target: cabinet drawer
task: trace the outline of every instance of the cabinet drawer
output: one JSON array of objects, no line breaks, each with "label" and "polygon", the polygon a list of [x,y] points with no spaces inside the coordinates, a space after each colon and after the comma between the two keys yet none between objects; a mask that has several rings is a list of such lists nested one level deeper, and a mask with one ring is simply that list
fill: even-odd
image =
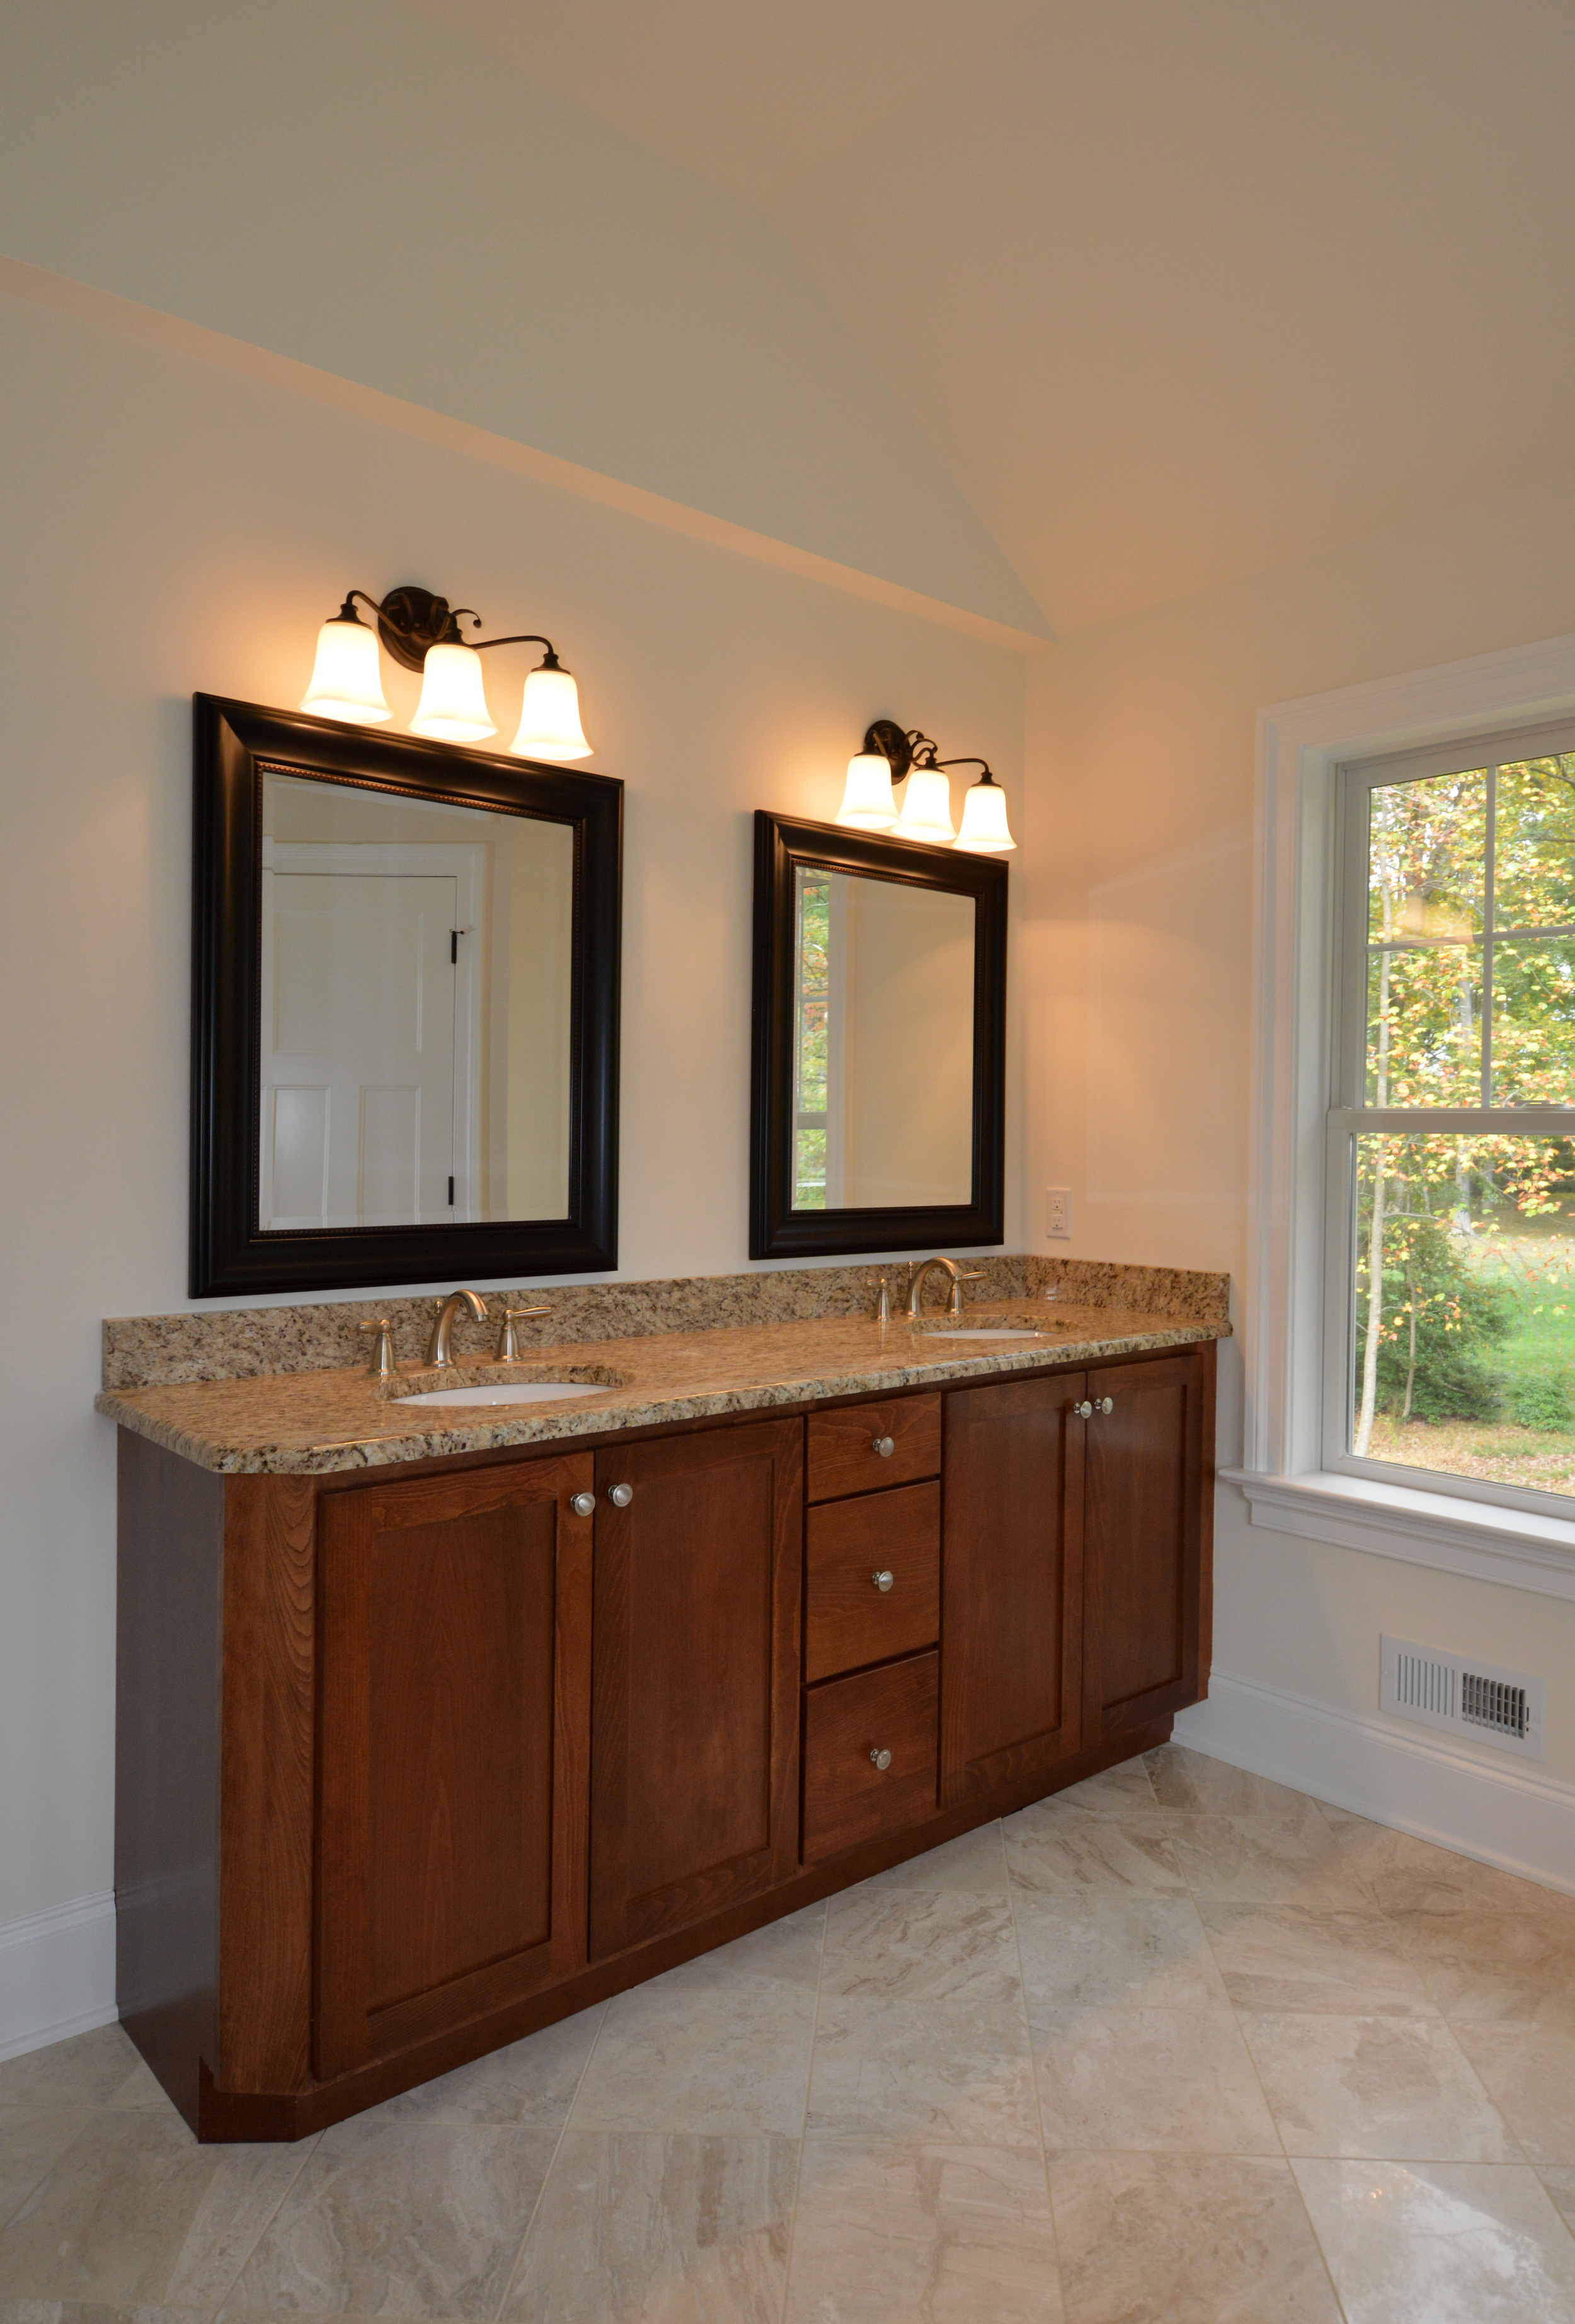
[{"label": "cabinet drawer", "polygon": [[[933,1481],[812,1508],[807,1518],[806,1679],[813,1682],[935,1644],[939,1630],[940,1486]],[[889,1572],[890,1587],[882,1591],[873,1577]]]},{"label": "cabinet drawer", "polygon": [[[823,1859],[864,1840],[903,1830],[933,1813],[936,1804],[938,1729],[938,1654],[933,1652],[811,1689],[806,1696],[805,1773],[803,1853],[806,1863]],[[880,1769],[871,1754],[889,1751],[889,1766]]]},{"label": "cabinet drawer", "polygon": [[[941,1397],[927,1393],[811,1415],[807,1425],[807,1497],[811,1503],[939,1475],[941,1449]],[[876,1448],[889,1443],[891,1451],[883,1453]]]}]

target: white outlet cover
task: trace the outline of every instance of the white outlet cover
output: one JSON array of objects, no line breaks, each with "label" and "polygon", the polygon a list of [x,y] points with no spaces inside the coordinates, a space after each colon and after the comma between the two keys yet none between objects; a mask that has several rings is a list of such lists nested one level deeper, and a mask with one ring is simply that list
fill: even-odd
[{"label": "white outlet cover", "polygon": [[1072,1193],[1068,1188],[1045,1188],[1045,1233],[1049,1239],[1070,1240],[1072,1235]]}]

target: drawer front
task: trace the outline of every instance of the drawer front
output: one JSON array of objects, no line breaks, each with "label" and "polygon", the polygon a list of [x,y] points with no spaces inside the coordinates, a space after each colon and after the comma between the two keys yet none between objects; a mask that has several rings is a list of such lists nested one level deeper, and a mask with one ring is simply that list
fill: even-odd
[{"label": "drawer front", "polygon": [[[932,1481],[813,1508],[807,1514],[806,1678],[811,1683],[935,1644],[939,1630],[940,1542],[940,1485]],[[889,1586],[883,1590],[874,1577],[889,1575]]]},{"label": "drawer front", "polygon": [[941,1450],[941,1397],[927,1393],[811,1415],[807,1426],[807,1498],[812,1503],[939,1475]]},{"label": "drawer front", "polygon": [[[804,1856],[806,1864],[827,1858],[861,1840],[903,1831],[935,1812],[938,1744],[938,1655],[933,1652],[812,1689],[806,1695]],[[882,1770],[871,1757],[872,1752],[889,1752],[889,1764]]]}]

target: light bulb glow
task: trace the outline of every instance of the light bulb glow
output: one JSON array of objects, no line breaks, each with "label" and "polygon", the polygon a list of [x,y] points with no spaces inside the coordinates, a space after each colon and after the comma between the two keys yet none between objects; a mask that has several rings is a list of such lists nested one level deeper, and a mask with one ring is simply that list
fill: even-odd
[{"label": "light bulb glow", "polygon": [[950,780],[942,770],[915,766],[909,772],[898,825],[901,836],[934,844],[950,844],[957,836],[952,818]]},{"label": "light bulb glow", "polygon": [[878,831],[889,831],[897,826],[898,814],[893,795],[891,762],[881,753],[860,752],[849,761],[843,797],[834,819],[837,825]]},{"label": "light bulb glow", "polygon": [[393,715],[382,694],[377,633],[353,615],[329,619],[320,627],[310,683],[299,706],[302,711],[351,724],[371,725],[387,722]]},{"label": "light bulb glow", "polygon": [[1004,789],[988,776],[969,788],[964,797],[961,831],[955,844],[960,851],[987,853],[1012,852],[1017,844],[1009,831]]},{"label": "light bulb glow", "polygon": [[460,744],[483,740],[497,731],[488,715],[480,657],[464,643],[447,642],[430,646],[425,657],[421,694],[417,711],[410,722],[410,731],[426,737]]},{"label": "light bulb glow", "polygon": [[576,683],[570,672],[557,666],[543,666],[530,671],[526,679],[519,729],[510,748],[514,755],[564,762],[590,756],[594,748],[584,733],[580,719]]}]

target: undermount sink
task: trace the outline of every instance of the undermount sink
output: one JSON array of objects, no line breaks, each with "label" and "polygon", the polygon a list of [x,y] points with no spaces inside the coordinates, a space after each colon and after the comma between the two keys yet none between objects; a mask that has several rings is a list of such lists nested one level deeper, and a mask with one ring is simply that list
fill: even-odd
[{"label": "undermount sink", "polygon": [[539,1380],[527,1383],[484,1385],[441,1388],[389,1399],[400,1405],[436,1408],[519,1406],[605,1394],[605,1384]]},{"label": "undermount sink", "polygon": [[957,1340],[1036,1340],[1048,1335],[1045,1331],[1036,1328],[1002,1326],[994,1328],[980,1327],[924,1331],[923,1336],[938,1341]]}]

